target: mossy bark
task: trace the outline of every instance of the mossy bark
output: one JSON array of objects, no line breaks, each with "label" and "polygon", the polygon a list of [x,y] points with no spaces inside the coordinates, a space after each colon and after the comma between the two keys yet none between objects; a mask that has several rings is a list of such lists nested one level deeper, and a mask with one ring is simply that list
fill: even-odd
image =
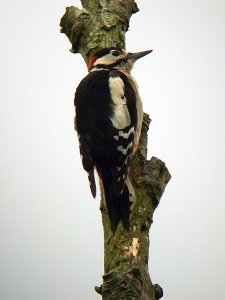
[{"label": "mossy bark", "polygon": [[[95,288],[98,293],[102,295],[102,300],[117,300],[121,299],[140,300],[151,300],[160,299],[164,293],[159,285],[153,285],[150,278],[148,270],[149,246],[149,231],[152,221],[154,211],[157,206],[164,191],[166,185],[170,179],[170,175],[164,163],[158,159],[154,157],[149,161],[146,159],[147,155],[147,134],[150,122],[149,116],[145,113],[143,122],[142,131],[139,148],[132,160],[132,164],[130,174],[130,178],[136,194],[136,199],[130,221],[130,230],[128,233],[120,224],[114,236],[110,229],[110,224],[106,208],[104,201],[101,201],[101,206],[104,234],[104,267],[103,284],[99,287]],[[97,51],[110,46],[125,48],[125,33],[128,29],[131,15],[139,10],[134,0],[82,0],[83,10],[73,7],[68,7],[60,22],[61,32],[66,34],[72,45],[72,53],[81,53],[86,63],[88,63],[89,58]]]}]

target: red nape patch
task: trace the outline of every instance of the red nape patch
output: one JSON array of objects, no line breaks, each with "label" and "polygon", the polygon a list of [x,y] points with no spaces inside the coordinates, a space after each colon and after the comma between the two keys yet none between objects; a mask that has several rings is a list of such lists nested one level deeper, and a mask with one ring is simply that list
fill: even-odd
[{"label": "red nape patch", "polygon": [[97,59],[97,56],[92,56],[89,61],[88,66],[88,71],[90,71],[93,66],[93,65]]}]

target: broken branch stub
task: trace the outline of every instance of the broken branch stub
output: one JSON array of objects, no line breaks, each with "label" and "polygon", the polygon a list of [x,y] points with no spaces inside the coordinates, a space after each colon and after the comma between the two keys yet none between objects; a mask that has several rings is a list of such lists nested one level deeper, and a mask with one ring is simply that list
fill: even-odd
[{"label": "broken branch stub", "polygon": [[72,45],[71,52],[76,53],[81,53],[86,63],[87,63],[91,55],[104,48],[113,46],[125,49],[125,34],[128,29],[131,15],[139,10],[134,0],[129,0],[107,1],[108,0],[91,1],[82,1],[84,9],[79,9],[73,6],[66,8],[66,11],[60,22],[61,32],[66,34]]}]

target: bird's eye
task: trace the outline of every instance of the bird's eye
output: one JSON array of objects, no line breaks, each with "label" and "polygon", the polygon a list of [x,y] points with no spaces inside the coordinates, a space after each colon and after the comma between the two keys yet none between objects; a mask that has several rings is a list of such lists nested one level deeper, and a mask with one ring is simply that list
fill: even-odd
[{"label": "bird's eye", "polygon": [[122,53],[120,51],[116,50],[115,49],[112,53],[113,56],[118,56]]}]

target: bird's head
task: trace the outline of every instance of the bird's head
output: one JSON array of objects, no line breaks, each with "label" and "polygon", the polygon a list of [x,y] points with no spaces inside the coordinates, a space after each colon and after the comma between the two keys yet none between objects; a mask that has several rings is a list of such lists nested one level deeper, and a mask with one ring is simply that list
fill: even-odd
[{"label": "bird's head", "polygon": [[91,57],[89,61],[88,68],[89,71],[103,69],[118,69],[125,72],[130,73],[131,70],[135,61],[136,61],[140,58],[152,52],[152,50],[149,50],[135,53],[127,52],[125,50],[118,48],[112,47],[110,48],[106,48],[102,50],[101,50]]}]

